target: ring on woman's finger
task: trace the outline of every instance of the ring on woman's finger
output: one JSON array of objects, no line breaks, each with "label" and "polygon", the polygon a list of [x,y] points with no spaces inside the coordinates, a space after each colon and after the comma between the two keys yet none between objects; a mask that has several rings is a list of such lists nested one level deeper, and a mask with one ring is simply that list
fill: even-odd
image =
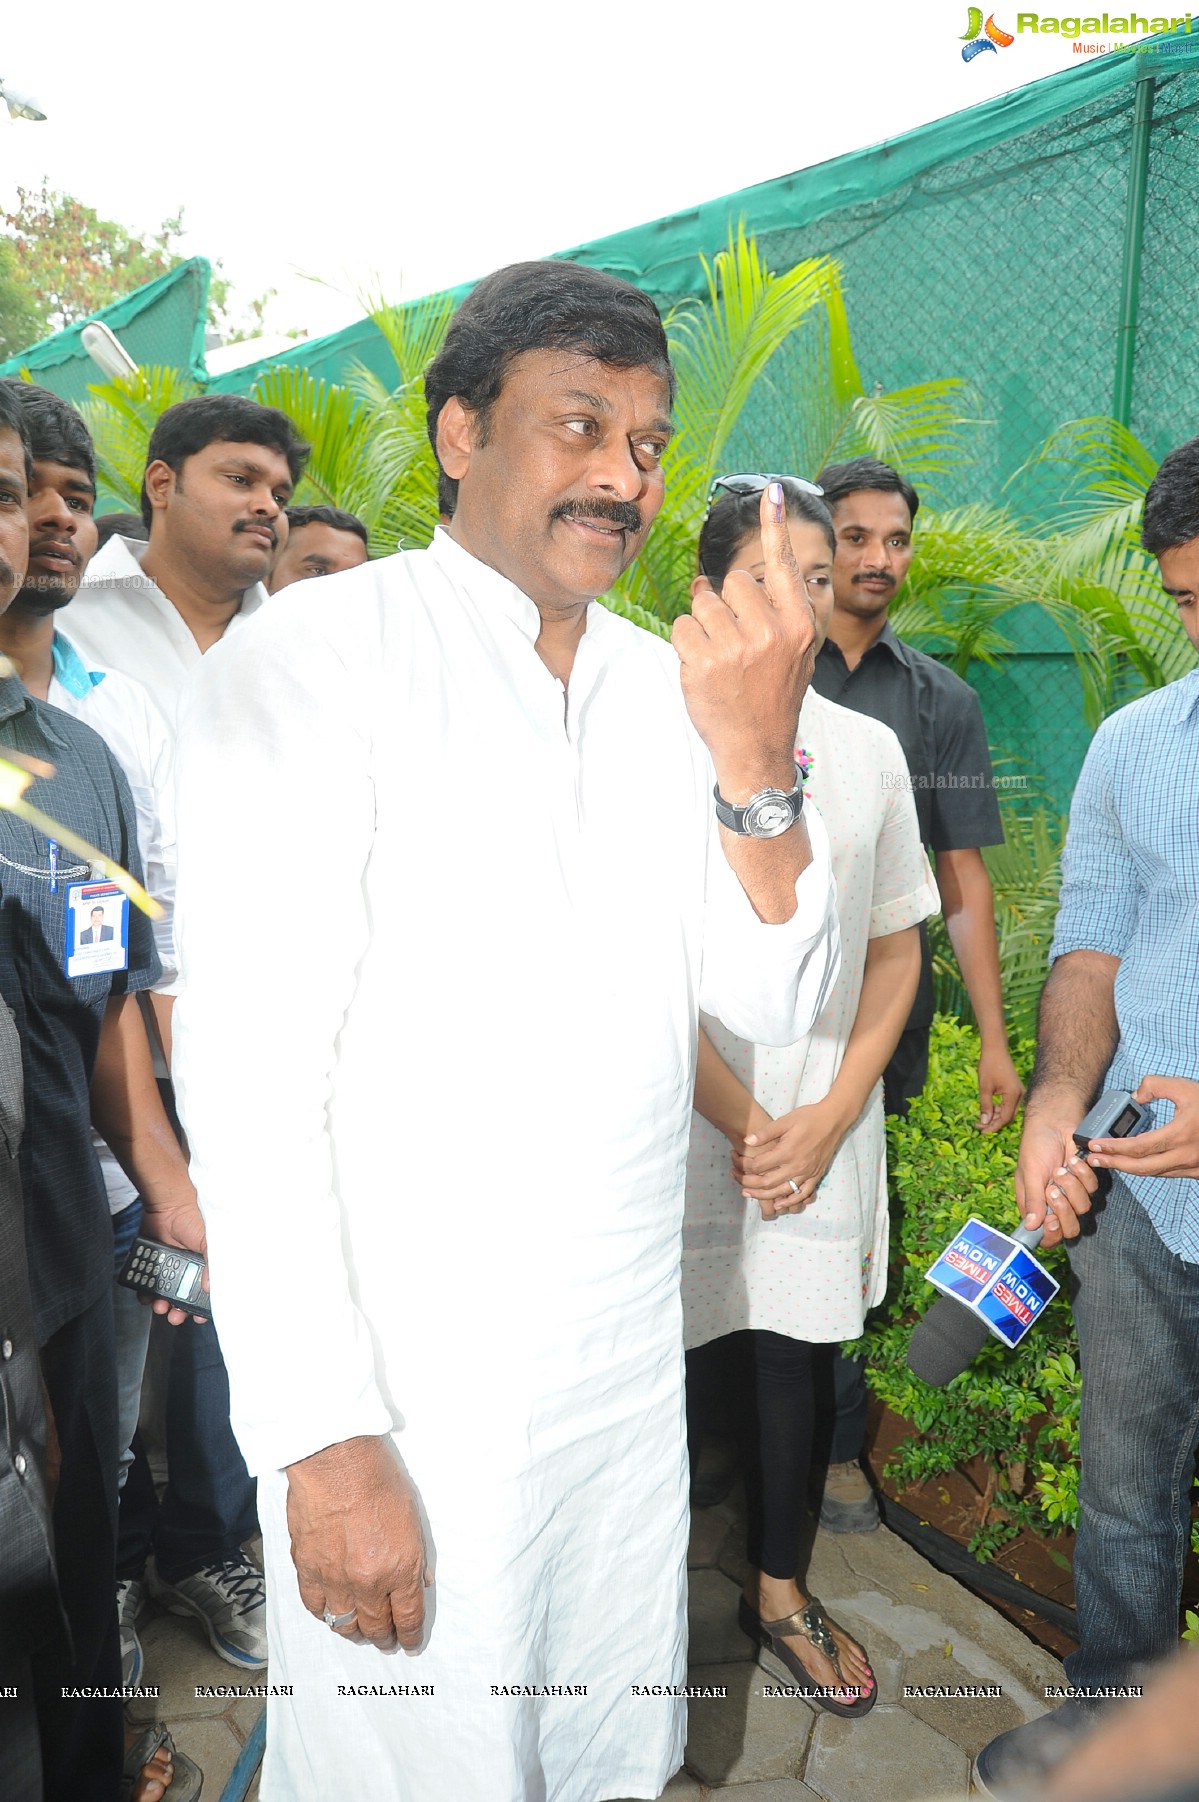
[{"label": "ring on woman's finger", "polygon": [[326,1606],[321,1617],[331,1630],[336,1631],[349,1625],[357,1619],[357,1609],[353,1608],[341,1614],[336,1614]]},{"label": "ring on woman's finger", "polygon": [[789,1188],[794,1195],[800,1194],[800,1185],[792,1178],[787,1179]]}]

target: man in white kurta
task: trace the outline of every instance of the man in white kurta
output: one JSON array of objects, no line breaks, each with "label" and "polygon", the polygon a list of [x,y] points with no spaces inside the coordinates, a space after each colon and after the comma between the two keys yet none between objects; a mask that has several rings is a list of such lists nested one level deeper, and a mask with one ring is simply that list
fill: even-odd
[{"label": "man in white kurta", "polygon": [[[763,925],[726,860],[713,820],[713,765],[687,714],[676,651],[594,603],[586,608],[566,685],[539,655],[543,614],[512,579],[441,531],[431,548],[362,567],[274,601],[204,659],[181,737],[179,938],[183,971],[175,1071],[209,1233],[214,1309],[231,1376],[234,1425],[260,1486],[270,1614],[271,1695],[263,1802],[325,1802],[356,1782],[399,1802],[583,1802],[658,1795],[683,1754],[687,1497],[683,1448],[679,1238],[699,1004],[750,1039],[792,1043],[820,1009],[837,964],[827,847],[816,815],[790,918]],[[419,1497],[429,1586],[420,1651],[407,1658],[331,1633],[289,1557],[286,1467],[294,1474],[318,1451],[387,1434]],[[337,1619],[349,1605],[326,1584],[326,1606]]]}]

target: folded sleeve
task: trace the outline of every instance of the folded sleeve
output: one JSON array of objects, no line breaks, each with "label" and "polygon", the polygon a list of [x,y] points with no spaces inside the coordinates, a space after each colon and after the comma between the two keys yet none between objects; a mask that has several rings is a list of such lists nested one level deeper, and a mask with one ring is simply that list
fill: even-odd
[{"label": "folded sleeve", "polygon": [[1142,882],[1137,863],[1126,841],[1117,810],[1109,762],[1110,739],[1118,717],[1100,728],[1090,746],[1072,799],[1068,834],[1062,857],[1062,881],[1050,961],[1078,949],[1095,950],[1117,958],[1123,957],[1136,926],[1142,898]]},{"label": "folded sleeve", "polygon": [[783,924],[765,924],[759,919],[724,854],[714,816],[708,856],[700,994],[700,1009],[717,1017],[735,1035],[754,1044],[788,1046],[804,1036],[822,1010],[839,968],[840,953],[833,881],[826,829],[814,804],[806,800],[803,811],[813,858],[796,882],[796,913]]},{"label": "folded sleeve", "polygon": [[394,1423],[378,1387],[369,1331],[350,1291],[328,1118],[338,1043],[370,931],[363,885],[374,837],[375,801],[359,644],[352,656],[327,642],[310,608],[267,608],[205,656],[187,703],[177,754],[179,863],[175,924],[182,986],[175,1012],[174,1076],[208,1237],[213,1309],[230,1377],[233,1426],[252,1472],[279,1468],[349,1437],[387,1433]]}]

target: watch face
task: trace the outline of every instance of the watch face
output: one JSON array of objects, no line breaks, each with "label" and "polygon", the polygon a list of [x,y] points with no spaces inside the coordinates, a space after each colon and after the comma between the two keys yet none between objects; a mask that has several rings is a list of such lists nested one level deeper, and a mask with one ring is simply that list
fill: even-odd
[{"label": "watch face", "polygon": [[789,829],[796,817],[791,799],[781,795],[777,798],[769,797],[752,804],[746,811],[745,824],[752,836],[767,837],[777,836]]}]

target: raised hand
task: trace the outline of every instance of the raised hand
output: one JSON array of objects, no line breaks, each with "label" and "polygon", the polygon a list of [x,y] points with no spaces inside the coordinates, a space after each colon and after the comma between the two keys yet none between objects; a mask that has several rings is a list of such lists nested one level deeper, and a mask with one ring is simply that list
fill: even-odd
[{"label": "raised hand", "polygon": [[691,614],[676,619],[671,638],[681,662],[683,693],[690,717],[712,757],[723,798],[738,806],[763,787],[793,788],[795,777],[794,755],[799,709],[811,679],[815,659],[816,623],[812,605],[791,544],[781,486],[773,482],[763,492],[759,511],[766,578],[761,585],[745,571],[730,571],[719,595],[706,583],[694,593]]}]

